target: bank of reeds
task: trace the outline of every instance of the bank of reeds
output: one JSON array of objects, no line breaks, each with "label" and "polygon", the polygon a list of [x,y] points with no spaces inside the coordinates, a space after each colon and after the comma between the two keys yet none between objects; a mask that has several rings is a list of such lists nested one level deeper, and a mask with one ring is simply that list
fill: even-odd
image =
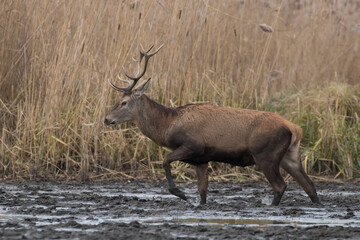
[{"label": "bank of reeds", "polygon": [[[32,179],[41,178],[75,178],[80,179],[116,177],[143,178],[163,178],[162,162],[167,150],[157,146],[141,134],[134,124],[127,124],[113,128],[103,127],[103,119],[106,113],[120,96],[109,87],[106,80],[115,77],[124,67],[131,72],[135,65],[131,58],[137,55],[141,45],[145,48],[153,44],[166,44],[151,62],[147,75],[153,77],[148,95],[166,106],[178,106],[188,103],[208,102],[217,105],[248,108],[277,112],[303,127],[302,153],[306,170],[311,174],[341,178],[359,177],[360,161],[359,149],[360,135],[359,123],[360,29],[357,2],[303,1],[239,1],[39,1],[7,0],[0,3],[0,177]],[[242,169],[221,164],[211,164],[211,177],[216,180],[230,178],[240,180],[259,176],[251,168]],[[185,164],[175,162],[172,166],[179,179],[194,178],[194,171]]]}]

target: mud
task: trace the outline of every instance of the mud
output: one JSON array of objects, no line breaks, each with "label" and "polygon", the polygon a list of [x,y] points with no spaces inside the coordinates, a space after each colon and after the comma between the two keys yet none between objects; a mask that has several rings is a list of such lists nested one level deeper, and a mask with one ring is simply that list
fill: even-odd
[{"label": "mud", "polygon": [[178,199],[168,193],[165,182],[108,181],[87,183],[71,182],[0,182],[0,238],[5,239],[144,239],[308,239],[360,239],[360,184],[355,182],[351,183],[333,183],[315,182],[323,205],[314,205],[296,183],[290,183],[278,208],[270,206],[272,192],[268,183],[262,182],[232,183],[210,183],[208,203],[200,207],[195,183],[178,183],[190,198],[188,202]]}]

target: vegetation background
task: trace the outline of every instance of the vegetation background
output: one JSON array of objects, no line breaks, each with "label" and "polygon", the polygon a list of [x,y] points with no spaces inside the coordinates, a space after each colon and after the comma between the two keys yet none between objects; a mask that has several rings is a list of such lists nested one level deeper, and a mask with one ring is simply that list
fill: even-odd
[{"label": "vegetation background", "polygon": [[[189,103],[207,102],[216,105],[263,110],[275,112],[300,125],[304,132],[301,148],[304,167],[307,172],[320,178],[356,178],[360,176],[360,49],[360,1],[260,0],[191,0],[145,0],[113,1],[67,0],[42,1],[2,0],[0,4],[0,177],[4,179],[14,178],[31,179],[100,179],[117,177],[163,179],[162,161],[168,150],[157,146],[141,134],[134,124],[127,124],[107,129],[103,124],[104,116],[121,95],[111,89],[107,82],[108,78],[115,80],[118,73],[123,76],[123,67],[132,73],[136,65],[132,58],[137,57],[140,48],[165,43],[163,49],[151,60],[147,75],[152,77],[148,95],[164,105],[174,107]],[[243,169],[223,164],[211,164],[210,175],[212,180],[262,178],[252,167]],[[174,163],[172,167],[178,180],[194,179],[194,172],[188,164]],[[272,29],[260,28],[264,23]]]}]

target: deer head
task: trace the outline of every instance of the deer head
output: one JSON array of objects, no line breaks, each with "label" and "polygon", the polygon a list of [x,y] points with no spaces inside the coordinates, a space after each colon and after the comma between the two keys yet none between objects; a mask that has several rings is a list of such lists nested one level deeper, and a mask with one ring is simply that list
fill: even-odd
[{"label": "deer head", "polygon": [[[121,88],[113,84],[109,79],[108,81],[112,88],[118,91],[123,93],[121,100],[117,102],[111,111],[106,117],[104,121],[104,125],[114,125],[130,121],[133,121],[136,114],[141,107],[140,101],[139,100],[143,94],[147,90],[151,78],[147,79],[142,85],[135,89],[134,88],[138,81],[142,78],[146,71],[149,59],[157,53],[163,46],[162,44],[155,52],[149,53],[153,47],[152,45],[147,51],[140,51],[140,57],[138,61],[138,76],[134,77],[125,72],[126,77],[131,80],[123,80],[118,75],[118,79],[129,84],[127,88]],[[139,73],[140,65],[143,58],[145,58],[144,67],[141,73]]]}]

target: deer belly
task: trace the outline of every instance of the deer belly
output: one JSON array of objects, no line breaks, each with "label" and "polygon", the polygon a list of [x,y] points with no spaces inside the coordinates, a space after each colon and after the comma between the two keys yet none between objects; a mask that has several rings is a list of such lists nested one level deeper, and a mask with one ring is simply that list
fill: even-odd
[{"label": "deer belly", "polygon": [[199,164],[206,163],[211,161],[216,162],[220,162],[227,163],[232,165],[244,167],[252,165],[256,164],[255,163],[254,159],[252,156],[249,151],[245,150],[237,151],[230,151],[218,150],[213,148],[209,148],[207,149],[206,149],[203,155],[196,157],[193,161],[189,161],[188,163],[193,164]]}]

